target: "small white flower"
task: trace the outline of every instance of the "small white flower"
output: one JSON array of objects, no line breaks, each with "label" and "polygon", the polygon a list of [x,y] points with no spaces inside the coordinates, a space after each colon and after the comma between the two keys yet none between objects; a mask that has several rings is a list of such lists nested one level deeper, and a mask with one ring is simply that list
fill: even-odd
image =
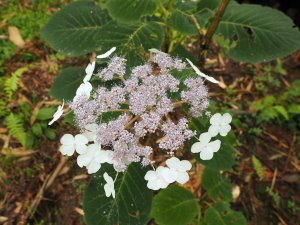
[{"label": "small white flower", "polygon": [[106,52],[102,54],[97,56],[97,58],[100,58],[101,59],[109,57],[116,49],[116,47],[114,47],[112,48]]},{"label": "small white flower", "polygon": [[95,68],[95,61],[91,62],[93,63],[89,63],[85,70],[86,74],[86,75],[83,80],[84,83],[89,82],[89,81],[91,78],[93,74],[93,72]]},{"label": "small white flower", "polygon": [[63,113],[64,104],[64,100],[62,104],[63,105],[59,105],[57,111],[54,113],[53,118],[48,124],[49,125],[51,125],[61,117]]},{"label": "small white flower", "polygon": [[109,197],[111,194],[114,199],[115,197],[115,195],[114,182],[112,178],[113,177],[110,177],[105,171],[103,178],[104,176],[104,178],[106,182],[105,186],[104,184],[104,188],[106,196],[107,197]]},{"label": "small white flower", "polygon": [[210,133],[206,132],[204,133],[202,133],[199,138],[200,142],[197,142],[192,145],[191,150],[192,153],[199,153],[200,151],[200,158],[203,160],[209,160],[213,158],[213,154],[219,150],[220,148],[221,142],[220,140],[216,140],[211,142],[210,143],[211,137]]},{"label": "small white flower", "polygon": [[165,161],[167,165],[170,169],[168,170],[164,170],[162,174],[163,174],[164,179],[169,183],[174,183],[172,182],[176,181],[181,184],[182,184],[186,183],[189,179],[189,176],[187,172],[188,171],[190,170],[192,166],[190,162],[188,160],[184,160],[180,161],[178,158],[174,157],[173,157]]},{"label": "small white flower", "polygon": [[87,148],[88,139],[83,135],[81,134],[79,134],[74,137],[73,135],[69,134],[64,134],[60,140],[60,141],[62,145],[59,150],[63,155],[65,155],[72,156],[76,150],[77,153],[82,154],[86,152]]},{"label": "small white flower", "polygon": [[82,168],[84,166],[86,166],[87,169],[89,174],[95,173],[101,168],[101,164],[104,163],[112,163],[112,154],[113,152],[109,150],[103,150],[101,149],[101,145],[93,144],[92,144],[88,146],[86,151],[82,154],[80,154],[77,158],[77,162],[78,166]]},{"label": "small white flower", "polygon": [[87,82],[85,82],[81,84],[76,91],[76,95],[73,100],[74,101],[76,101],[78,97],[82,95],[86,95],[89,99],[90,95],[91,91],[92,91],[92,87],[91,83]]},{"label": "small white flower", "polygon": [[228,124],[230,124],[232,120],[232,116],[228,113],[226,113],[223,115],[219,114],[221,113],[216,113],[210,118],[210,122],[211,126],[210,126],[208,131],[211,135],[213,137],[220,133],[221,136],[226,136],[231,129],[231,126]]},{"label": "small white flower", "polygon": [[186,59],[191,66],[194,70],[196,73],[197,74],[202,77],[203,77],[213,83],[219,83],[219,81],[218,81],[214,78],[203,73],[188,59],[186,57]]},{"label": "small white flower", "polygon": [[164,167],[160,166],[154,171],[151,170],[147,172],[144,178],[148,181],[147,186],[150,189],[154,190],[158,190],[162,188],[162,189],[167,187],[170,184],[164,179],[163,175],[164,171],[169,170],[171,169]]},{"label": "small white flower", "polygon": [[93,124],[87,124],[85,127],[85,132],[82,134],[90,141],[94,141],[95,143],[96,136],[98,125],[95,123],[91,123]]}]

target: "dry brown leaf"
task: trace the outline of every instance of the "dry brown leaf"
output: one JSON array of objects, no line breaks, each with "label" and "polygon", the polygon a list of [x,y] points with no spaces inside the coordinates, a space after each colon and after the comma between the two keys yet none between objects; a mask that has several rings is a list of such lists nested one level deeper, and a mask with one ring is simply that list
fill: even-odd
[{"label": "dry brown leaf", "polygon": [[4,223],[4,222],[8,221],[8,217],[2,216],[0,216],[0,223]]},{"label": "dry brown leaf", "polygon": [[76,211],[79,215],[83,216],[84,214],[84,213],[83,209],[76,207],[75,206],[74,211]]},{"label": "dry brown leaf", "polygon": [[17,47],[21,48],[24,47],[25,43],[22,37],[18,28],[14,26],[9,26],[8,28],[9,40],[14,43]]}]

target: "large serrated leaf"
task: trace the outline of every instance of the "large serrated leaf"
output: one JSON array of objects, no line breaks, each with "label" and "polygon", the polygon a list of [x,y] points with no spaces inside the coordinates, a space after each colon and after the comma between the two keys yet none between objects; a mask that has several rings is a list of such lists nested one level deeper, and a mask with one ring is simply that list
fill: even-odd
[{"label": "large serrated leaf", "polygon": [[216,33],[224,36],[224,37],[236,42],[236,46],[234,48],[230,49],[228,53],[231,58],[235,60],[253,63],[266,62],[277,58],[286,56],[300,48],[300,32],[294,25],[291,19],[279,11],[271,8],[257,5],[243,4],[232,4],[227,9],[219,25]]},{"label": "large serrated leaf", "polygon": [[76,93],[77,88],[80,86],[84,77],[85,73],[84,69],[79,67],[70,67],[62,70],[61,72],[55,79],[50,90],[50,95],[55,98],[61,100],[69,101],[73,99]]},{"label": "large serrated leaf", "polygon": [[126,26],[118,23],[113,20],[104,27],[105,32],[101,35],[102,46],[116,46],[119,51],[126,57],[129,65],[131,66],[139,64],[140,60],[144,58],[144,54],[151,48],[155,48],[160,49],[161,46],[164,40],[164,30],[158,23],[152,22],[147,22],[136,25]]},{"label": "large serrated leaf", "polygon": [[41,31],[42,37],[56,50],[64,54],[69,55],[76,56],[80,55],[85,54],[94,50],[99,46],[99,40],[103,31],[102,27],[109,21],[111,20],[108,15],[108,12],[99,8],[96,4],[90,1],[79,1],[71,3],[53,15],[49,21]]},{"label": "large serrated leaf", "polygon": [[199,208],[197,201],[191,192],[182,187],[176,185],[172,185],[166,189],[162,190],[154,197],[152,210],[151,214],[159,225],[184,225],[189,224],[196,215],[197,215]]},{"label": "large serrated leaf", "polygon": [[145,179],[144,181],[145,168],[142,168],[140,164],[136,163],[132,163],[124,173],[119,173],[115,185],[116,194],[115,198],[105,196],[104,187],[105,182],[103,176],[104,172],[107,172],[113,179],[117,174],[111,165],[103,165],[98,173],[94,175],[89,186],[85,191],[84,196],[83,206],[85,214],[85,218],[88,225],[110,225],[114,224],[123,225],[141,225],[146,224],[149,219],[149,215],[151,207],[152,197],[152,192],[147,187]]},{"label": "large serrated leaf", "polygon": [[150,15],[156,8],[156,1],[154,0],[121,0],[123,1],[117,0],[111,0],[107,1],[107,7],[112,18],[113,18],[123,23],[126,22],[135,22],[139,20],[141,16],[146,15]]},{"label": "large serrated leaf", "polygon": [[231,189],[232,189],[230,182],[226,179],[222,177],[221,176],[219,171],[216,171],[206,167],[204,171],[203,170],[202,179],[201,177],[203,187],[207,190],[208,194],[211,199],[215,200],[219,197],[221,197],[225,200],[227,201],[231,201],[232,199],[232,193]]}]

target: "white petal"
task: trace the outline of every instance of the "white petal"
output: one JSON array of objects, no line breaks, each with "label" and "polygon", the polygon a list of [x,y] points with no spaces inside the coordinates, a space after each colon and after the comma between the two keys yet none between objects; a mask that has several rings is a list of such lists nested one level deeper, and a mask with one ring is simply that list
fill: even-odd
[{"label": "white petal", "polygon": [[115,198],[115,189],[114,189],[110,192],[112,193],[112,197]]},{"label": "white petal", "polygon": [[97,152],[94,157],[95,161],[99,163],[104,163],[108,160],[108,156],[105,150],[101,150],[97,151]]},{"label": "white petal", "polygon": [[99,126],[95,123],[89,123],[91,124],[87,124],[85,127],[86,130],[92,132],[96,132],[96,131],[98,127]]},{"label": "white petal", "polygon": [[212,149],[211,150],[211,151],[216,152],[220,149],[221,143],[221,141],[220,140],[217,140],[213,141],[208,144],[208,148]]},{"label": "white petal", "polygon": [[110,176],[105,172],[103,176],[105,181],[109,184],[113,184],[114,182],[111,176]]},{"label": "white petal", "polygon": [[196,73],[197,74],[202,77],[203,77],[213,83],[219,83],[219,81],[218,81],[212,77],[207,75],[202,72],[188,59],[186,59],[191,66],[194,70]]},{"label": "white petal", "polygon": [[88,173],[89,174],[95,173],[101,168],[101,164],[98,163],[94,161],[91,162],[91,163],[87,165]]},{"label": "white petal", "polygon": [[203,150],[205,151],[200,152],[200,158],[203,160],[209,160],[213,158],[213,152],[208,149]]},{"label": "white petal", "polygon": [[161,187],[160,183],[156,180],[150,180],[152,181],[148,181],[147,186],[149,189],[154,190],[159,190]]},{"label": "white petal", "polygon": [[144,177],[144,179],[149,181],[154,180],[158,179],[157,178],[156,172],[151,170],[149,172],[148,170]]},{"label": "white petal", "polygon": [[208,130],[208,133],[213,137],[217,136],[219,132],[219,127],[220,129],[219,125],[211,125]]},{"label": "white petal", "polygon": [[169,183],[162,178],[161,177],[158,181],[158,184],[161,186],[159,187],[163,189],[167,187],[168,187]]},{"label": "white petal", "polygon": [[177,172],[176,170],[167,168],[166,170],[163,170],[161,174],[163,179],[164,180],[168,183],[170,184],[171,183],[175,182],[177,178]]},{"label": "white petal", "polygon": [[105,184],[104,187],[104,189],[106,197],[109,197],[111,195],[112,191],[112,190],[109,184]]},{"label": "white petal", "polygon": [[201,146],[203,145],[199,142],[197,142],[193,144],[191,148],[191,152],[193,153],[197,153],[201,151]]},{"label": "white petal", "polygon": [[101,58],[100,59],[109,57],[116,49],[116,47],[114,47],[112,48],[103,54],[97,56],[97,58]]},{"label": "white petal", "polygon": [[208,132],[204,132],[206,133],[202,133],[199,138],[201,144],[205,144],[209,143],[209,142],[211,139],[211,134]]},{"label": "white petal", "polygon": [[62,145],[59,150],[63,155],[72,156],[74,154],[75,150],[74,146],[72,145]]},{"label": "white petal", "polygon": [[85,145],[80,144],[76,144],[75,147],[76,152],[79,154],[85,154],[87,151],[87,146]]},{"label": "white petal", "polygon": [[182,172],[178,173],[178,176],[176,180],[178,183],[182,184],[186,183],[189,179],[189,176],[187,172]]},{"label": "white petal", "polygon": [[86,154],[82,154],[84,155],[79,155],[77,158],[77,162],[78,166],[82,168],[83,166],[87,166],[92,160],[92,157]]},{"label": "white petal", "polygon": [[81,134],[77,134],[75,137],[75,143],[78,144],[86,145],[88,143],[88,139],[83,135]]},{"label": "white petal", "polygon": [[210,119],[210,124],[220,124],[222,121],[222,117],[220,113],[215,113]]},{"label": "white petal", "polygon": [[220,128],[220,135],[222,136],[226,136],[231,129],[231,126],[228,124],[224,124],[226,125],[222,125]]},{"label": "white petal", "polygon": [[53,124],[53,123],[58,119],[54,118],[48,123],[49,126]]},{"label": "white petal", "polygon": [[49,125],[51,125],[61,117],[63,113],[63,110],[59,108],[61,107],[59,106],[57,111],[54,113],[53,118],[48,124]]},{"label": "white petal", "polygon": [[232,117],[229,113],[225,113],[222,117],[222,123],[225,124],[223,123],[227,124],[231,123],[232,119]]},{"label": "white petal", "polygon": [[60,142],[62,145],[74,145],[75,143],[75,141],[73,135],[69,134],[65,134],[61,137]]},{"label": "white petal", "polygon": [[181,172],[189,171],[192,167],[192,164],[187,160],[182,160],[180,163],[179,169],[177,169]]},{"label": "white petal", "polygon": [[95,61],[91,62],[93,63],[89,63],[85,70],[86,74],[93,74],[93,72],[95,68]]},{"label": "white petal", "polygon": [[180,160],[178,158],[174,157],[171,158],[167,160],[166,159],[166,163],[168,167],[174,169],[178,169],[178,168],[180,165]]}]

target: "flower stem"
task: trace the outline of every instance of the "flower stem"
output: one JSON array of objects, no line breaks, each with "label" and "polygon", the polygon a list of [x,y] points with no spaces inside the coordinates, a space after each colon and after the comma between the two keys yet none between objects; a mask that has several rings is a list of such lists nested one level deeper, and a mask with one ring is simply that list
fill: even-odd
[{"label": "flower stem", "polygon": [[221,2],[219,4],[212,22],[211,23],[205,35],[202,43],[201,44],[201,49],[199,59],[201,68],[204,65],[206,56],[207,56],[207,51],[211,42],[213,36],[226,9],[228,5],[230,0],[221,0]]}]

